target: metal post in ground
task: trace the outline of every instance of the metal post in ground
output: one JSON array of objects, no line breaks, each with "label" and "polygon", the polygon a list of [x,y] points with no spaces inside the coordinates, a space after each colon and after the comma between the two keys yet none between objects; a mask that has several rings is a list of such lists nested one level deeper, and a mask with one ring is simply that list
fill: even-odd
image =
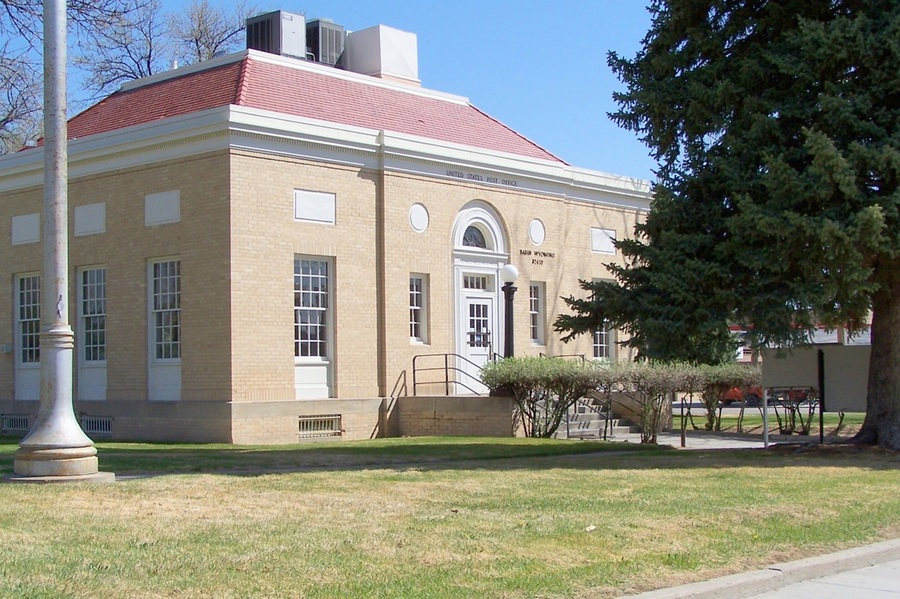
[{"label": "metal post in ground", "polygon": [[74,335],[68,321],[67,181],[66,66],[66,0],[45,0],[43,4],[44,44],[44,131],[43,275],[41,285],[40,378],[40,401],[38,414],[31,430],[21,442],[14,458],[14,474],[6,479],[15,482],[112,482],[115,474],[98,472],[97,450],[79,426],[73,411],[73,361]]}]

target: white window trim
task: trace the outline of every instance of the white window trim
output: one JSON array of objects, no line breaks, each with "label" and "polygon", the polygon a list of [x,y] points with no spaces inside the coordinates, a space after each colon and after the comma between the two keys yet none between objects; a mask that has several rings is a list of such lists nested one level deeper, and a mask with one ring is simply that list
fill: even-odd
[{"label": "white window trim", "polygon": [[[15,300],[14,304],[15,340],[14,346],[15,356],[15,364],[21,368],[40,368],[40,360],[41,354],[39,340],[38,343],[38,360],[26,362],[22,360],[23,345],[22,342],[22,323],[26,321],[21,320],[21,282],[23,279],[36,277],[38,282],[38,300],[37,304],[38,316],[38,331],[40,331],[41,325],[41,321],[43,281],[40,273],[35,272],[16,274],[15,281]],[[30,319],[26,322],[30,322],[34,319]]]},{"label": "white window trim", "polygon": [[429,323],[429,280],[428,275],[420,273],[410,273],[410,294],[409,298],[410,316],[410,329],[413,325],[412,314],[414,309],[413,300],[412,280],[416,279],[420,281],[421,285],[418,295],[419,299],[419,305],[416,311],[419,316],[418,328],[419,326],[420,336],[413,336],[410,330],[410,343],[415,344],[427,345],[429,342],[429,331],[428,327]]},{"label": "white window trim", "polygon": [[[305,364],[330,364],[334,354],[334,317],[335,277],[336,271],[334,258],[326,256],[294,255],[295,264],[297,260],[305,260],[326,262],[327,271],[326,280],[328,288],[326,294],[325,323],[325,356],[303,356],[297,355],[295,350],[294,363],[298,365]],[[292,302],[294,313],[294,320],[296,328],[296,305]],[[298,340],[295,333],[293,339],[295,349]],[[297,271],[295,266],[293,280],[296,281]],[[292,284],[292,293],[296,293],[295,286]]]},{"label": "white window trim", "polygon": [[[86,272],[104,270],[104,294],[103,299],[104,307],[103,316],[108,317],[107,311],[108,299],[108,284],[107,269],[105,265],[96,265],[79,268],[77,272],[77,311],[78,315],[77,348],[78,364],[87,367],[102,367],[107,365],[107,359],[99,360],[87,360],[85,355],[86,345],[86,331],[85,322],[88,316],[84,312],[84,284],[83,277]],[[104,323],[104,356],[108,356],[108,348],[107,343],[108,319]],[[89,315],[93,317],[98,315]]]},{"label": "white window trim", "polygon": [[[180,364],[182,359],[183,341],[183,331],[181,298],[183,290],[181,283],[182,270],[181,265],[181,258],[177,256],[162,258],[157,258],[148,262],[147,273],[148,282],[147,291],[147,298],[148,318],[147,325],[149,361],[154,364]],[[155,265],[169,262],[177,262],[179,270],[178,312],[178,358],[158,358],[156,354],[156,328],[154,304],[154,278],[153,271]]]},{"label": "white window trim", "polygon": [[[591,331],[591,354],[593,359],[597,361],[615,361],[617,357],[617,341],[618,335],[617,330],[608,326],[608,321],[604,321],[604,327],[607,333],[607,337],[605,346],[607,350],[607,356],[596,356],[598,346],[596,343],[598,330]],[[606,280],[601,278],[593,278],[592,282],[600,282]]]},{"label": "white window trim", "polygon": [[[529,285],[529,322],[530,340],[533,346],[546,346],[546,286],[544,282],[536,281],[531,281]],[[535,298],[532,293],[534,289],[537,289],[537,309],[534,310]],[[535,326],[532,320],[535,316],[537,317],[536,328],[536,337],[535,334]]]},{"label": "white window trim", "polygon": [[[495,211],[487,204],[479,200],[475,200],[464,206],[457,215],[453,228],[452,238],[455,252],[459,253],[477,255],[503,255],[508,253],[505,235],[501,225],[501,220]],[[484,234],[487,247],[483,249],[463,245],[465,233],[469,226],[475,226]]]},{"label": "white window trim", "polygon": [[[608,326],[608,322],[604,321],[603,329],[606,334],[606,344],[598,343],[598,341],[601,337],[601,329],[595,329],[592,333],[592,356],[594,360],[601,361],[614,361],[616,358],[616,330]],[[600,348],[605,348],[607,356],[597,355]]]}]

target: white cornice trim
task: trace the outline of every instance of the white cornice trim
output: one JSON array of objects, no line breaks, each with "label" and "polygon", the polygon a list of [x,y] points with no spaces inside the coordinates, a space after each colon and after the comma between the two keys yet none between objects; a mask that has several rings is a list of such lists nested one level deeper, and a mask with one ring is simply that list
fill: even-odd
[{"label": "white cornice trim", "polygon": [[378,131],[370,129],[326,121],[291,116],[281,113],[231,105],[229,112],[229,129],[233,132],[239,132],[256,135],[268,136],[272,138],[316,144],[355,151],[378,152]]},{"label": "white cornice trim", "polygon": [[[648,181],[574,167],[558,162],[493,151],[404,134],[357,127],[238,106],[224,106],[69,141],[69,175],[76,178],[229,148],[374,168],[451,180],[449,170],[469,183],[539,193],[567,199],[644,211],[649,209],[652,192]],[[43,148],[0,157],[0,192],[43,184]]]},{"label": "white cornice trim", "polygon": [[[68,148],[68,174],[73,179],[110,171],[158,162],[228,147],[227,135],[228,107],[226,106],[138,125],[69,141]],[[0,158],[0,192],[43,184],[43,147]]]},{"label": "white cornice trim", "polygon": [[[574,167],[558,162],[493,151],[390,132],[382,132],[386,169],[450,178],[446,168],[441,172],[441,167],[454,167],[464,181],[510,189],[510,185],[504,185],[504,179],[525,191],[532,191],[574,200],[647,211],[653,194],[648,181]],[[487,178],[500,175],[497,182],[492,182]]]}]

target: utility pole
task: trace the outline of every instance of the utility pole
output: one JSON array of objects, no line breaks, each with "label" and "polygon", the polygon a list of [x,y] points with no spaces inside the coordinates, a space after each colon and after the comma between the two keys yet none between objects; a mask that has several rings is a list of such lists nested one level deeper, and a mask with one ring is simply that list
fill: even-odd
[{"label": "utility pole", "polygon": [[68,246],[66,78],[66,0],[43,0],[44,43],[44,164],[43,237],[44,256],[41,288],[40,375],[40,404],[37,418],[30,432],[21,442],[14,459],[14,475],[7,480],[26,482],[112,482],[115,474],[98,472],[97,453],[92,441],[83,432],[74,415],[73,402],[73,366],[74,334],[68,322]]}]

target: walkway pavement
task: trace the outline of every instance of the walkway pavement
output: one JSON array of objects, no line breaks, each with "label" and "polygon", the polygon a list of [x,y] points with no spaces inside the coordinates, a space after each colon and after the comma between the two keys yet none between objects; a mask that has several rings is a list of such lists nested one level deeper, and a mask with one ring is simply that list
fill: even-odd
[{"label": "walkway pavement", "polygon": [[797,583],[772,591],[751,596],[752,599],[836,599],[859,598],[870,599],[894,597],[900,597],[900,560],[894,560],[889,562]]},{"label": "walkway pavement", "polygon": [[900,597],[900,539],[889,541],[797,561],[773,565],[765,569],[722,577],[707,581],[630,596],[631,599],[883,599]]},{"label": "walkway pavement", "polygon": [[[687,431],[684,449],[732,449],[763,448],[764,444],[761,435],[718,434],[705,432],[699,433]],[[679,431],[659,433],[657,440],[659,445],[667,445],[681,449],[681,439]],[[609,438],[613,441],[624,441],[640,443],[640,433],[628,433]],[[780,441],[770,440],[770,446]],[[811,442],[812,438],[807,438],[803,440]]]}]

